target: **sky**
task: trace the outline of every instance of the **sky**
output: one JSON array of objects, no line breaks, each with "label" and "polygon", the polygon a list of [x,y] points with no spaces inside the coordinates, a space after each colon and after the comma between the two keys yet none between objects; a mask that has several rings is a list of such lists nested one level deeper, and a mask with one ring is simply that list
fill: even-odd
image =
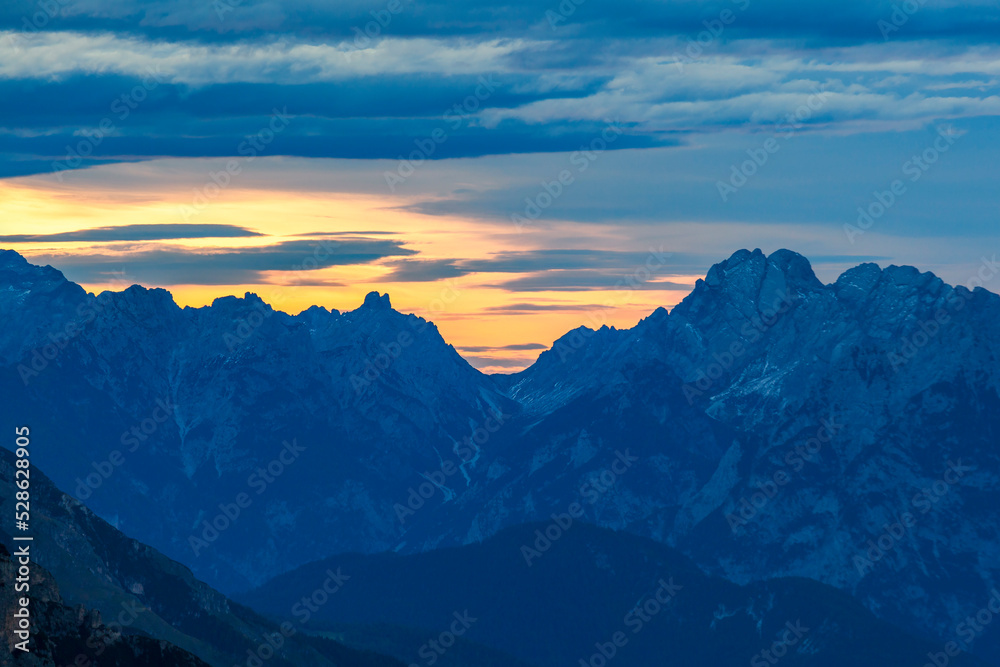
[{"label": "sky", "polygon": [[389,292],[394,308],[428,317],[470,363],[490,373],[523,369],[559,336],[580,325],[629,327],[656,308],[676,305],[708,269],[740,248],[791,249],[804,254],[826,283],[859,262],[912,265],[964,285],[999,251],[997,166],[1000,150],[1000,7],[996,1],[723,0],[719,2],[628,0],[515,0],[491,4],[412,0],[7,0],[0,8],[0,244],[56,268],[94,292],[140,284],[168,288],[180,305],[202,306],[221,296],[254,292],[282,311],[295,313],[315,304],[346,311],[358,307],[368,291]]}]

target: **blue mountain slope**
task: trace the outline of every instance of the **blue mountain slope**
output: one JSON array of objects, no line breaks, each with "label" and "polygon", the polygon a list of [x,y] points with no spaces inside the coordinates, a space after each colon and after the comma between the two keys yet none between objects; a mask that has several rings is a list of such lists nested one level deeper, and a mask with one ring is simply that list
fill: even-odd
[{"label": "blue mountain slope", "polygon": [[670,314],[661,308],[630,330],[576,330],[561,338],[528,369],[512,376],[484,376],[464,362],[429,323],[391,310],[387,298],[373,293],[357,311],[341,313],[315,308],[294,317],[273,311],[255,297],[219,299],[211,308],[179,309],[164,291],[137,288],[90,297],[50,269],[33,268],[13,253],[0,254],[0,316],[16,324],[0,338],[4,422],[27,419],[39,427],[42,463],[54,479],[125,530],[187,564],[201,577],[229,591],[251,586],[306,562],[338,552],[419,551],[482,540],[507,526],[546,518],[578,502],[582,519],[674,545],[713,573],[741,582],[784,576],[810,577],[853,594],[876,614],[921,635],[964,640],[979,654],[1000,661],[1000,632],[989,626],[969,636],[964,620],[988,603],[1000,569],[997,436],[1000,431],[998,372],[1000,297],[981,289],[954,288],[915,268],[862,265],[823,286],[803,257],[791,252],[741,251],[716,266]]}]

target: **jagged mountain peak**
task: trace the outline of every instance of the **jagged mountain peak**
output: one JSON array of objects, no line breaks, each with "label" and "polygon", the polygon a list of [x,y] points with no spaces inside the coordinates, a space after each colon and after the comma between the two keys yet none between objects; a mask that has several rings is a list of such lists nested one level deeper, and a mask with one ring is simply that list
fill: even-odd
[{"label": "jagged mountain peak", "polygon": [[5,268],[29,266],[26,259],[14,250],[4,249],[0,249],[0,269]]},{"label": "jagged mountain peak", "polygon": [[660,306],[647,316],[639,321],[637,325],[652,326],[657,326],[668,322],[670,317],[670,312],[664,307]]},{"label": "jagged mountain peak", "polygon": [[814,289],[823,285],[816,276],[808,259],[799,253],[786,249],[779,249],[772,253],[767,259],[769,265],[777,268],[787,277],[794,282]]},{"label": "jagged mountain peak", "polygon": [[539,357],[539,362],[543,359],[558,359],[560,364],[565,363],[570,356],[574,356],[574,361],[578,361],[580,357],[585,356],[586,352],[577,355],[577,350],[603,350],[609,344],[617,340],[622,330],[604,325],[597,329],[581,325],[557,339],[549,350],[543,352]]},{"label": "jagged mountain peak", "polygon": [[0,288],[28,288],[39,287],[44,284],[57,287],[69,282],[61,271],[51,266],[40,266],[32,264],[16,251],[0,249]]},{"label": "jagged mountain peak", "polygon": [[382,295],[377,291],[372,291],[367,294],[363,303],[363,307],[390,310],[392,307],[388,293]]},{"label": "jagged mountain peak", "polygon": [[58,270],[50,266],[42,266],[31,264],[26,258],[16,251],[7,249],[0,249],[0,270],[13,270],[19,273],[39,272],[43,271],[48,272],[53,272],[62,275]]},{"label": "jagged mountain peak", "polygon": [[751,319],[765,312],[780,309],[781,305],[824,289],[822,282],[816,277],[808,260],[798,253],[784,249],[776,251],[767,257],[759,248],[752,251],[743,249],[736,252],[728,259],[711,267],[703,280],[697,280],[694,290],[671,312],[691,321],[706,317],[718,318],[720,313],[728,313],[737,319]]},{"label": "jagged mountain peak", "polygon": [[175,311],[180,309],[174,300],[173,295],[170,291],[162,288],[148,288],[138,284],[134,284],[122,291],[105,291],[97,296],[98,300],[111,304],[147,305],[153,307],[165,307]]},{"label": "jagged mountain peak", "polygon": [[317,305],[313,305],[300,313],[299,316],[316,317],[326,317],[339,315],[339,311],[336,309],[329,309],[323,306]]},{"label": "jagged mountain peak", "polygon": [[240,313],[250,310],[256,310],[272,314],[278,312],[258,295],[252,292],[246,292],[243,297],[232,295],[215,298],[209,307],[196,310],[229,314]]},{"label": "jagged mountain peak", "polygon": [[762,272],[766,263],[766,257],[760,249],[752,250],[742,249],[735,252],[727,259],[712,266],[706,275],[705,282],[713,286],[721,285],[727,277],[739,275],[757,274]]},{"label": "jagged mountain peak", "polygon": [[740,286],[746,281],[748,286],[754,282],[763,280],[769,271],[777,271],[791,283],[804,288],[815,289],[823,286],[816,277],[808,260],[799,253],[786,249],[780,249],[767,256],[759,248],[752,251],[743,249],[737,251],[728,259],[714,265],[709,269],[704,282],[711,286],[722,286],[728,284]]},{"label": "jagged mountain peak", "polygon": [[873,263],[864,263],[845,271],[832,286],[836,297],[842,301],[855,304],[862,299],[871,299],[893,309],[897,307],[914,306],[920,302],[939,303],[953,295],[966,300],[975,298],[989,300],[998,298],[995,293],[976,284],[972,289],[962,284],[951,285],[931,271],[921,271],[915,267],[906,265],[891,265],[883,269]]},{"label": "jagged mountain peak", "polygon": [[705,283],[714,287],[728,285],[750,289],[767,279],[769,273],[779,273],[789,285],[804,289],[817,289],[823,286],[813,271],[808,259],[796,252],[785,249],[777,250],[766,256],[759,248],[754,250],[738,250],[728,259],[713,266],[705,277]]},{"label": "jagged mountain peak", "polygon": [[939,294],[945,291],[949,291],[953,288],[948,285],[940,278],[932,272],[923,272],[915,267],[906,265],[902,266],[892,265],[883,270],[883,280],[898,290],[906,292],[924,292],[934,294]]},{"label": "jagged mountain peak", "polygon": [[842,273],[834,284],[834,288],[838,296],[845,296],[849,298],[860,298],[868,294],[875,287],[882,276],[882,270],[877,264],[868,262],[858,265]]}]

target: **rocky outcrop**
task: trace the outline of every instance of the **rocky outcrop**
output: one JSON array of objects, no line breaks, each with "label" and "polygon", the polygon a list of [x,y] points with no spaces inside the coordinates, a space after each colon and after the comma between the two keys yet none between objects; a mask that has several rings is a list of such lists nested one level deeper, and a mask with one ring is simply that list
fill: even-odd
[{"label": "rocky outcrop", "polygon": [[6,547],[0,544],[0,612],[4,620],[0,653],[0,664],[4,667],[19,665],[46,667],[88,664],[99,657],[99,664],[111,667],[161,667],[165,665],[180,667],[207,667],[206,663],[167,642],[131,632],[118,623],[105,624],[99,612],[81,606],[71,607],[64,603],[51,574],[36,564],[32,566],[30,581],[30,603],[31,627],[25,650],[16,647],[24,641],[14,634],[14,614],[21,609],[17,600],[22,594],[15,591],[13,586],[18,568]]}]

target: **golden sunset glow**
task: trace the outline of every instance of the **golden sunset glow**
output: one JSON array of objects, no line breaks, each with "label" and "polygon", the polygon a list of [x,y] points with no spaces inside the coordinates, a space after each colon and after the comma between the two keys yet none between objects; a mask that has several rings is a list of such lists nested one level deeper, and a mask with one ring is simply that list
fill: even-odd
[{"label": "golden sunset glow", "polygon": [[[38,236],[135,225],[231,225],[259,235],[250,236],[102,242],[35,240],[3,243],[34,261],[39,257],[63,270],[60,259],[106,256],[112,264],[105,277],[76,278],[70,268],[63,272],[90,291],[121,290],[134,283],[167,288],[180,306],[205,306],[218,297],[254,292],[277,309],[294,314],[315,304],[342,311],[356,309],[370,290],[389,294],[396,310],[415,313],[436,323],[446,341],[455,346],[472,364],[487,372],[512,372],[527,366],[557,338],[580,325],[630,327],[659,306],[671,307],[684,296],[698,276],[646,274],[647,281],[671,280],[663,289],[630,289],[621,284],[626,272],[607,277],[607,289],[596,287],[584,290],[533,289],[523,292],[500,285],[538,272],[476,272],[428,281],[393,278],[396,261],[491,260],[500,254],[544,249],[557,239],[559,248],[615,247],[616,237],[612,229],[594,226],[586,239],[569,226],[551,225],[544,237],[516,229],[508,222],[487,222],[439,215],[430,216],[407,210],[408,200],[359,194],[231,187],[203,206],[195,207],[191,191],[143,180],[143,188],[101,188],[93,181],[60,183],[51,177],[0,181],[0,234]],[[255,280],[206,284],[176,280],[161,282],[140,279],[145,268],[136,262],[138,253],[165,250],[212,254],[232,249],[261,249],[296,240],[310,245],[295,265],[310,268],[311,255],[324,265],[324,240],[372,239],[396,242],[409,254],[308,270],[261,270]],[[142,172],[149,165],[119,165],[109,169]]]}]

